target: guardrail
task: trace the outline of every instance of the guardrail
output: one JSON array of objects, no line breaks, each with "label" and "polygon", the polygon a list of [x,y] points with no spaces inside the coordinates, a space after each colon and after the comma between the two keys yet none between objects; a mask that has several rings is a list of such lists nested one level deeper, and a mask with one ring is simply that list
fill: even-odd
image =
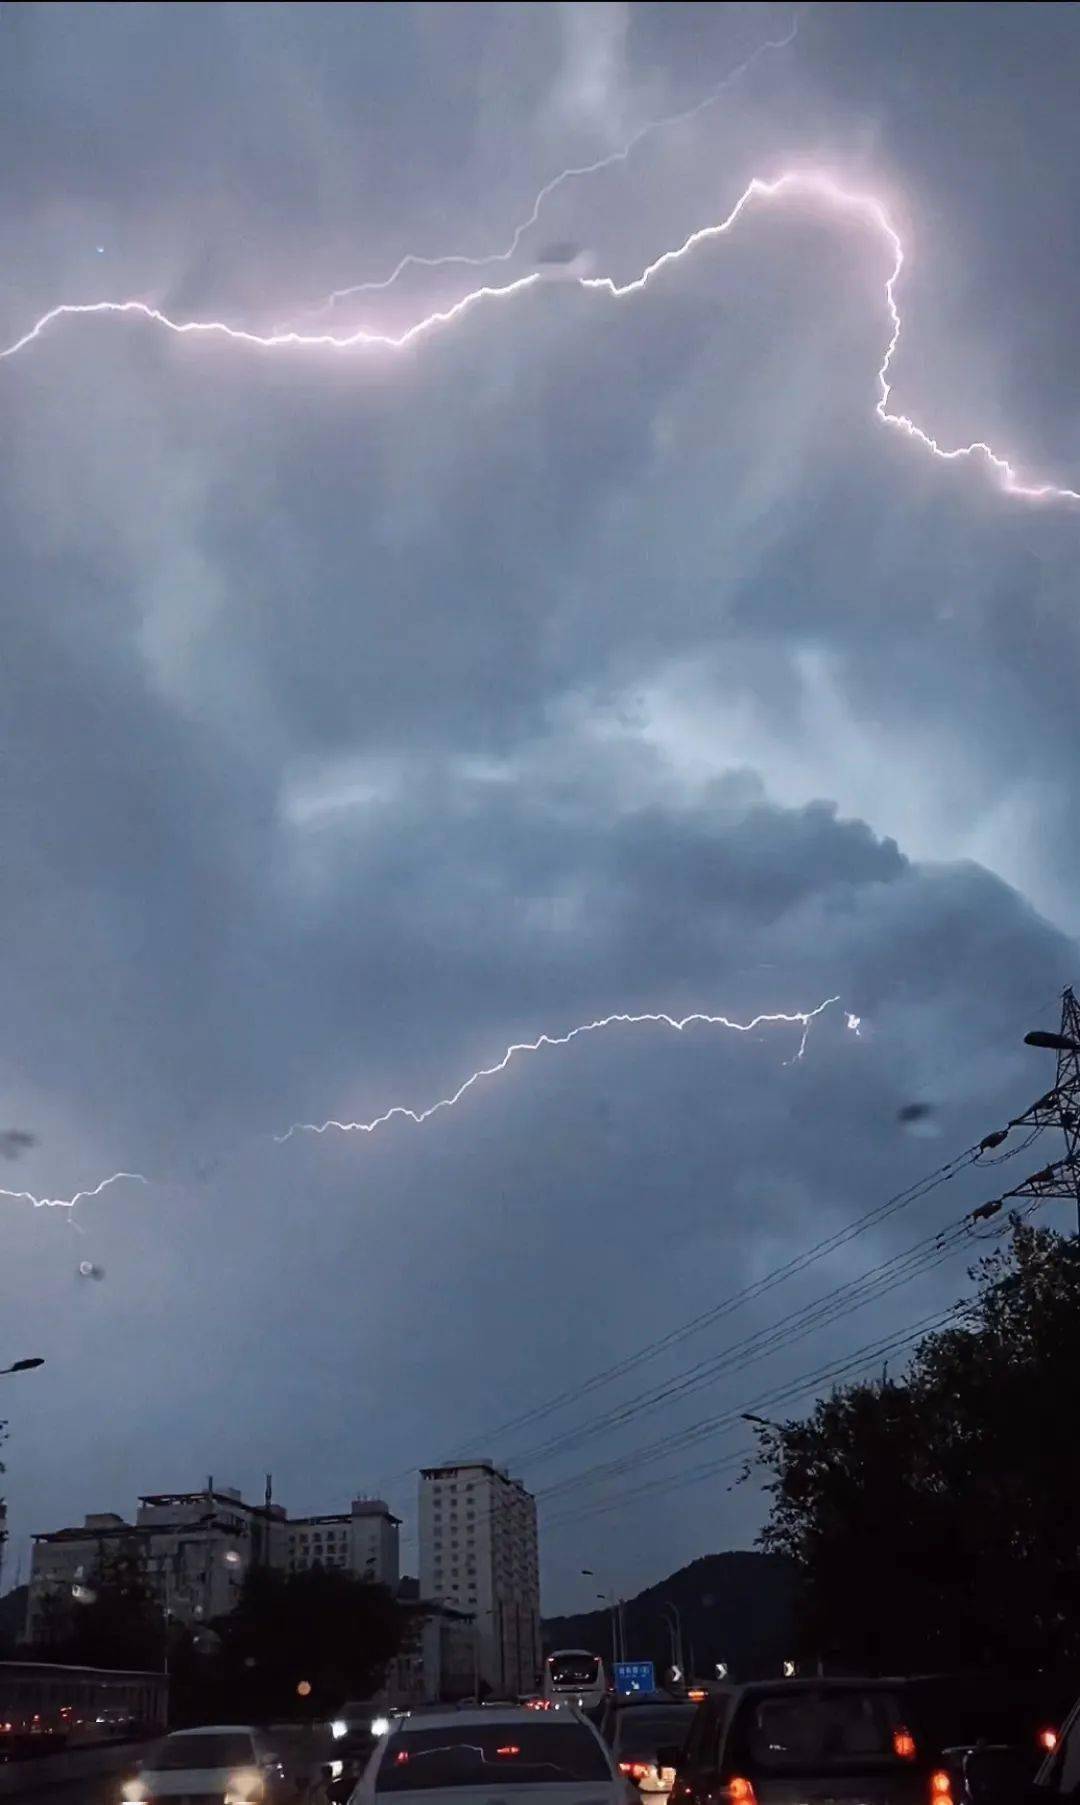
[{"label": "guardrail", "polygon": [[0,1798],[27,1800],[56,1786],[112,1772],[119,1773],[134,1766],[151,1744],[117,1744],[113,1743],[64,1752],[0,1765]]}]

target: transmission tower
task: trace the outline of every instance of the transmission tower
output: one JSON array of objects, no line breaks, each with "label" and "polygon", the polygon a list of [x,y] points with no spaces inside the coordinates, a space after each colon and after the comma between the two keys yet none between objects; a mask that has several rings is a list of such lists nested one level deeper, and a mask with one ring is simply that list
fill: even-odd
[{"label": "transmission tower", "polygon": [[1057,1055],[1056,1085],[1009,1126],[1037,1128],[1058,1127],[1064,1137],[1066,1149],[1064,1158],[1047,1166],[1010,1192],[1006,1196],[1042,1199],[1061,1198],[1075,1201],[1077,1210],[1077,1232],[1080,1237],[1080,1008],[1071,986],[1063,991],[1060,1031],[1056,1033],[1036,1030],[1024,1036],[1026,1044],[1055,1051]]}]

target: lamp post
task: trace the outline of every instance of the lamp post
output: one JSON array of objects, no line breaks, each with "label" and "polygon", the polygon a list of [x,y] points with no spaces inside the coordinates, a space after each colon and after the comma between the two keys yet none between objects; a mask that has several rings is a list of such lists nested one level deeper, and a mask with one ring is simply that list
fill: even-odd
[{"label": "lamp post", "polygon": [[[611,1619],[612,1662],[625,1660],[625,1651],[622,1633],[622,1604],[612,1591],[606,1592],[598,1592],[597,1597],[609,1608]],[[595,1571],[591,1569],[580,1569],[582,1576],[596,1577]]]},{"label": "lamp post", "polygon": [[673,1602],[662,1606],[662,1612],[669,1631],[672,1650],[672,1666],[678,1669],[683,1680],[685,1680],[685,1663],[683,1657],[683,1642],[680,1610]]},{"label": "lamp post", "polygon": [[[0,1376],[19,1373],[39,1368],[45,1364],[44,1357],[26,1357],[16,1361],[6,1368],[0,1369]],[[2,1562],[3,1551],[7,1533],[4,1524],[4,1510],[0,1506],[0,1562]]]},{"label": "lamp post", "polygon": [[[496,1618],[498,1607],[492,1606],[473,1611],[473,1656],[474,1696],[478,1705],[480,1704],[480,1618]],[[499,1644],[499,1667],[502,1672],[502,1644],[500,1635]],[[501,1617],[499,1623],[501,1631]]]}]

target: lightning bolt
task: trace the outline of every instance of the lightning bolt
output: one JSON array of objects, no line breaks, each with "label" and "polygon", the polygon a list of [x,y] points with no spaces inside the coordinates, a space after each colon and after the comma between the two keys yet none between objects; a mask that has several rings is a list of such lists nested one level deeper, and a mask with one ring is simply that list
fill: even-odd
[{"label": "lightning bolt", "polygon": [[636,148],[647,138],[665,129],[691,121],[710,108],[768,52],[786,49],[798,35],[800,8],[795,12],[789,32],[779,40],[767,40],[727,75],[701,100],[686,110],[645,123],[618,149],[589,164],[565,168],[538,191],[528,216],[515,227],[510,242],[503,250],[476,256],[457,254],[430,256],[406,253],[387,277],[361,283],[333,292],[323,304],[309,311],[314,315],[331,310],[337,303],[357,295],[387,291],[411,267],[429,269],[456,267],[484,268],[493,264],[510,262],[516,254],[525,235],[536,225],[545,202],[568,182],[592,176],[628,160]]},{"label": "lightning bolt", "polygon": [[126,1180],[144,1183],[149,1182],[144,1175],[121,1170],[107,1177],[91,1189],[79,1190],[70,1198],[40,1197],[27,1190],[12,1190],[0,1186],[0,1196],[30,1203],[36,1208],[60,1208],[72,1210],[81,1200],[94,1198],[100,1195],[105,1189],[119,1181]]},{"label": "lightning bolt", "polygon": [[738,1033],[748,1033],[761,1026],[777,1024],[799,1024],[804,1032],[795,1059],[802,1059],[811,1023],[839,998],[830,996],[811,1011],[763,1013],[746,1022],[737,1022],[720,1015],[695,1012],[679,1019],[663,1012],[634,1014],[617,1013],[575,1026],[562,1035],[541,1034],[534,1041],[510,1044],[495,1065],[475,1071],[450,1095],[419,1111],[397,1104],[369,1121],[342,1121],[331,1119],[320,1123],[295,1123],[283,1134],[272,1137],[281,1145],[300,1132],[322,1135],[332,1129],[345,1133],[360,1132],[369,1135],[395,1118],[405,1118],[419,1127],[438,1112],[451,1109],[478,1083],[502,1073],[518,1055],[535,1053],[544,1048],[564,1047],[580,1037],[615,1026],[662,1025],[680,1033],[695,1025],[719,1026]]},{"label": "lightning bolt", "polygon": [[[790,170],[771,180],[754,177],[724,219],[695,230],[678,246],[662,253],[633,280],[620,284],[610,277],[573,276],[576,285],[620,301],[644,291],[656,277],[703,245],[728,234],[751,204],[799,195],[822,201],[834,209],[863,216],[891,249],[892,267],[883,289],[890,332],[876,379],[878,396],[873,413],[881,423],[905,435],[941,462],[982,458],[1005,493],[1031,501],[1080,502],[1080,490],[1048,483],[1034,485],[1022,482],[1013,463],[983,440],[946,448],[907,415],[890,411],[891,370],[901,335],[901,317],[894,294],[904,263],[903,244],[878,196],[844,188],[830,175],[820,171]],[[216,320],[174,320],[160,309],[138,300],[61,303],[48,311],[24,334],[0,353],[0,360],[12,358],[40,338],[48,327],[62,318],[103,314],[136,316],[179,336],[218,337],[259,350],[381,350],[397,352],[451,325],[482,303],[507,301],[544,280],[541,271],[534,271],[501,285],[480,285],[448,308],[430,312],[396,335],[359,328],[344,334],[285,331],[261,334]]]}]

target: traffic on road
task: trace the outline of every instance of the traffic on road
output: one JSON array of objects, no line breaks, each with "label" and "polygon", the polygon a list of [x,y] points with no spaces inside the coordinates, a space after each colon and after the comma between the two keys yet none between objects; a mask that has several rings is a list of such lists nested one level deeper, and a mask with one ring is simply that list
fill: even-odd
[{"label": "traffic on road", "polygon": [[649,1663],[616,1665],[610,1678],[599,1655],[571,1649],[545,1661],[540,1692],[525,1699],[392,1708],[374,1701],[349,1701],[331,1721],[265,1729],[253,1724],[210,1724],[175,1730],[140,1752],[115,1748],[108,1772],[59,1780],[60,1763],[95,1756],[84,1749],[17,1765],[25,1785],[12,1791],[17,1768],[0,1766],[0,1796],[40,1799],[49,1805],[367,1805],[393,1793],[396,1805],[483,1805],[686,1805],[1051,1805],[1054,1797],[1075,1795],[1080,1778],[1080,1709],[1067,1710],[1061,1683],[1036,1674],[1025,1685],[987,1676],[882,1678],[823,1676],[712,1682],[619,1692],[611,1680],[636,1685],[653,1674]]}]

